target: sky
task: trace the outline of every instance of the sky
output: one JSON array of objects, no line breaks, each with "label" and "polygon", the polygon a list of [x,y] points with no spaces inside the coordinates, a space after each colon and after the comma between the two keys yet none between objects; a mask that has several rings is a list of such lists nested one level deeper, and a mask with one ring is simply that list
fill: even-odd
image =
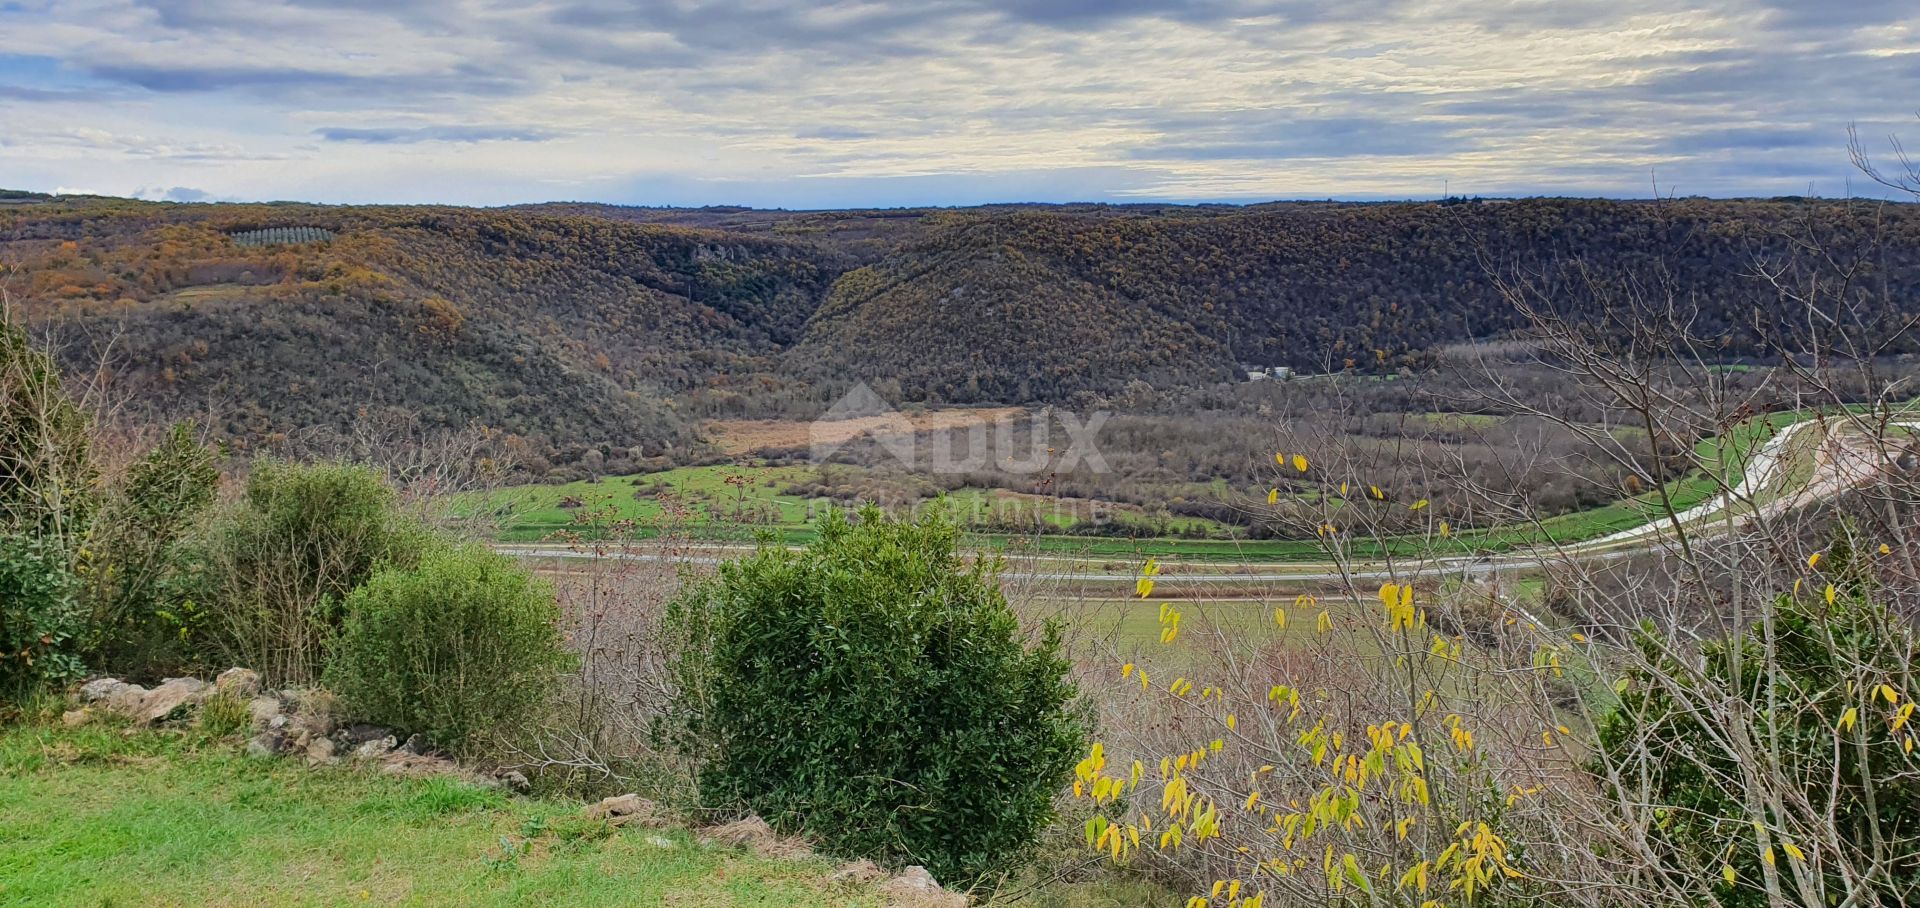
[{"label": "sky", "polygon": [[565,199],[653,205],[737,204],[798,208],[971,204],[1014,201],[1254,201],[1290,198],[1432,198],[1444,195],[1879,195],[1847,159],[1850,126],[1870,151],[1887,152],[1895,135],[1920,144],[1920,1],[1892,0],[914,0],[819,3],[772,0],[0,0],[0,187],[169,199],[498,204]]}]

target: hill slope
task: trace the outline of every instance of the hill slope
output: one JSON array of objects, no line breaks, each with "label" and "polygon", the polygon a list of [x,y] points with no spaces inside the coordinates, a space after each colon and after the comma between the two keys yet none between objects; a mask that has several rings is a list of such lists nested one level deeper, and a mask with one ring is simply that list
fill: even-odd
[{"label": "hill slope", "polygon": [[[65,339],[68,364],[81,368],[107,352],[120,391],[158,418],[208,414],[226,436],[249,444],[294,431],[356,432],[386,419],[442,429],[481,426],[523,438],[536,463],[617,467],[698,448],[695,418],[812,414],[858,378],[895,401],[1086,402],[1140,381],[1163,387],[1235,380],[1241,362],[1313,371],[1420,369],[1439,345],[1509,332],[1523,323],[1496,287],[1495,274],[1547,274],[1562,311],[1624,335],[1635,327],[1619,302],[1628,291],[1688,308],[1697,338],[1718,356],[1761,356],[1782,326],[1780,294],[1753,276],[1810,237],[1827,242],[1839,261],[1870,264],[1871,293],[1855,294],[1869,325],[1898,321],[1920,289],[1920,207],[1838,202],[1526,200],[1500,203],[1278,204],[1255,206],[1003,206],[957,210],[778,212],[560,204],[508,209],[163,204],[84,198],[29,200],[0,207],[0,261],[17,267],[5,284],[33,323]],[[242,233],[263,228],[317,228],[326,241],[258,244]],[[1555,272],[1577,260],[1579,281]]]}]

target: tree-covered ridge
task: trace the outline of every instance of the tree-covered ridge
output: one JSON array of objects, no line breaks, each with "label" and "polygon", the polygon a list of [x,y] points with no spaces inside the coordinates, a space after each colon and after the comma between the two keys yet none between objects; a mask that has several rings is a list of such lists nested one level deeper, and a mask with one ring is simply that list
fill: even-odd
[{"label": "tree-covered ridge", "polygon": [[[772,351],[791,341],[838,271],[831,254],[751,237],[587,219],[450,208],[337,208],[285,205],[170,206],[118,201],[82,201],[12,213],[0,222],[5,258],[17,264],[11,289],[33,321],[63,338],[70,367],[81,367],[105,350],[119,389],[164,416],[211,412],[217,429],[239,440],[319,426],[347,429],[384,413],[450,429],[480,424],[531,439],[540,454],[566,461],[591,448],[613,457],[652,456],[696,441],[665,398],[717,378],[770,369]],[[325,244],[242,246],[230,237],[270,227],[280,231],[325,230],[335,238]]]},{"label": "tree-covered ridge", "polygon": [[[1236,363],[1290,366],[1301,371],[1385,371],[1425,365],[1435,346],[1514,331],[1526,323],[1496,284],[1521,275],[1551,283],[1567,316],[1585,319],[1621,318],[1618,302],[1629,295],[1689,309],[1691,332],[1719,356],[1765,356],[1781,338],[1779,294],[1758,275],[1812,236],[1843,258],[1856,258],[1887,300],[1911,299],[1920,285],[1920,219],[1912,206],[1865,203],[1677,200],[1657,203],[1545,199],[1467,204],[1294,204],[1101,216],[1045,209],[970,214],[912,243],[869,270],[848,274],[810,328],[806,350],[825,371],[900,378],[907,396],[951,400],[1062,399],[1082,390],[1110,391],[1130,380],[1197,380],[1229,373]],[[1878,302],[1877,318],[1898,319],[1900,307]]]},{"label": "tree-covered ridge", "polygon": [[[1087,205],[797,212],[556,204],[509,209],[281,204],[175,205],[89,198],[0,207],[0,264],[12,266],[7,285],[34,324],[61,336],[69,368],[107,356],[118,388],[161,417],[199,416],[227,437],[250,442],[316,426],[345,431],[388,415],[429,427],[483,426],[525,439],[538,461],[632,463],[698,445],[693,418],[813,415],[858,378],[898,401],[1088,403],[1142,381],[1166,390],[1239,380],[1241,364],[1290,366],[1303,372],[1421,370],[1439,346],[1500,335],[1525,324],[1498,282],[1525,274],[1571,318],[1604,320],[1623,337],[1635,329],[1629,298],[1681,308],[1704,356],[1731,359],[1766,355],[1785,330],[1781,292],[1759,276],[1812,237],[1849,269],[1873,312],[1854,313],[1868,325],[1903,318],[1920,286],[1920,208],[1882,203],[1788,200],[1632,202],[1552,199],[1461,203],[1282,203],[1254,206]],[[234,240],[260,231],[329,241],[248,246]]]}]

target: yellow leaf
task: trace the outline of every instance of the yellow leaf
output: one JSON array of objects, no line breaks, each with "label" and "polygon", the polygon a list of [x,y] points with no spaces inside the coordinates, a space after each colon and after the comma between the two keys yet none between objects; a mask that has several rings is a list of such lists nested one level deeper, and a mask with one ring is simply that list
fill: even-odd
[{"label": "yellow leaf", "polygon": [[1412,511],[1417,511],[1426,507],[1429,503],[1428,499],[1423,498],[1410,505],[1409,510]]},{"label": "yellow leaf", "polygon": [[1884,684],[1880,684],[1877,689],[1877,693],[1890,705],[1898,702],[1899,694],[1891,686]]},{"label": "yellow leaf", "polygon": [[1808,568],[1816,568],[1824,553],[1816,552],[1808,558],[1807,562]]},{"label": "yellow leaf", "polygon": [[1781,847],[1789,857],[1797,861],[1804,862],[1805,858],[1804,852],[1794,844],[1790,842],[1783,842]]},{"label": "yellow leaf", "polygon": [[1880,555],[1890,555],[1892,550],[1889,545],[1883,543],[1877,548]]},{"label": "yellow leaf", "polygon": [[1831,605],[1835,603],[1837,595],[1837,591],[1834,585],[1828,584],[1825,589],[1824,596],[1827,603]]},{"label": "yellow leaf", "polygon": [[1448,521],[1442,520],[1439,525],[1439,535],[1443,538],[1450,536],[1450,527]]},{"label": "yellow leaf", "polygon": [[1274,621],[1278,628],[1285,629],[1287,618],[1285,610],[1277,606],[1274,610]]},{"label": "yellow leaf", "polygon": [[1267,501],[1269,505],[1277,504],[1279,494],[1279,490],[1275,488],[1270,489],[1267,497]]},{"label": "yellow leaf", "polygon": [[1276,463],[1283,466],[1286,464],[1286,458],[1284,453],[1277,453],[1274,456]]},{"label": "yellow leaf", "polygon": [[1724,865],[1721,869],[1721,874],[1724,880],[1729,884],[1735,884],[1738,879],[1737,871],[1730,865]]},{"label": "yellow leaf", "polygon": [[1292,459],[1292,463],[1296,471],[1303,473],[1307,472],[1309,465],[1308,459],[1303,455],[1295,454]]},{"label": "yellow leaf", "polygon": [[1843,714],[1836,726],[1838,730],[1844,732],[1852,729],[1857,721],[1858,711],[1856,707],[1849,707]]}]

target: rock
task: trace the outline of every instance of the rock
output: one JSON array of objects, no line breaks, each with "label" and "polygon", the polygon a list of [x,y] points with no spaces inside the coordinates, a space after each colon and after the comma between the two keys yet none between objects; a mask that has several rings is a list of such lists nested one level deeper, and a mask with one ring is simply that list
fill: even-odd
[{"label": "rock", "polygon": [[76,710],[71,710],[63,713],[61,719],[63,726],[70,728],[80,727],[90,722],[93,714],[90,709],[83,708]]},{"label": "rock", "polygon": [[249,757],[260,758],[266,758],[278,756],[285,745],[286,737],[279,729],[269,729],[256,735],[248,741],[246,752]]},{"label": "rock", "polygon": [[427,755],[430,751],[430,746],[423,735],[416,733],[411,735],[400,745],[399,750],[416,755]]},{"label": "rock", "polygon": [[256,696],[249,701],[248,707],[251,718],[252,729],[257,732],[265,729],[277,721],[281,724],[286,722],[279,697],[272,695]]},{"label": "rock", "polygon": [[876,889],[885,899],[889,908],[966,908],[968,901],[967,895],[945,891],[924,867],[916,865],[908,867],[878,885]]},{"label": "rock", "polygon": [[108,710],[132,718],[140,713],[150,692],[140,685],[122,684],[106,697],[103,706]]},{"label": "rock", "polygon": [[381,738],[366,741],[354,747],[351,753],[351,758],[356,761],[363,761],[379,759],[394,751],[397,744],[396,740],[393,736],[389,735]]},{"label": "rock", "polygon": [[801,839],[778,836],[759,816],[750,816],[744,819],[706,829],[702,835],[704,841],[739,847],[744,847],[764,857],[797,859],[812,856],[811,848]]},{"label": "rock", "polygon": [[130,686],[121,680],[109,677],[92,680],[82,685],[79,691],[79,697],[82,702],[91,703],[97,703],[111,698],[121,690]]},{"label": "rock", "polygon": [[530,780],[521,772],[514,770],[508,770],[497,774],[495,778],[507,788],[517,793],[528,793],[532,788]]},{"label": "rock", "polygon": [[310,768],[335,762],[337,749],[335,743],[330,737],[318,736],[311,739],[307,744],[305,751],[307,761]]},{"label": "rock", "polygon": [[858,885],[864,885],[880,879],[886,875],[884,871],[872,861],[867,859],[860,859],[843,864],[827,877],[828,883],[850,883]]},{"label": "rock", "polygon": [[192,678],[169,679],[146,695],[134,717],[137,722],[144,724],[153,724],[167,719],[180,711],[200,704],[213,693],[213,688],[205,682]]},{"label": "rock", "polygon": [[221,673],[214,682],[216,691],[240,699],[250,699],[256,697],[261,691],[260,676],[252,670],[235,667]]},{"label": "rock", "polygon": [[584,808],[583,813],[588,819],[602,819],[615,826],[632,824],[648,828],[659,828],[672,825],[671,820],[655,803],[636,794],[631,793],[606,798],[599,802]]}]

